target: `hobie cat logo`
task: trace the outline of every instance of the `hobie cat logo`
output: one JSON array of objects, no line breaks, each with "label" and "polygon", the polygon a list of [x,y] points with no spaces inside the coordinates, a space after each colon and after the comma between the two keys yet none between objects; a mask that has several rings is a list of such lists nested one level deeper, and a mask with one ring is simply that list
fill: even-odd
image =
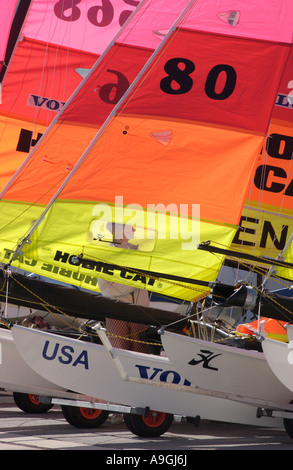
[{"label": "hobie cat logo", "polygon": [[208,369],[218,371],[218,367],[212,367],[210,364],[211,361],[217,357],[223,355],[221,354],[215,354],[209,350],[200,350],[200,353],[196,354],[201,358],[196,360],[195,358],[194,358],[187,363],[190,365],[196,365],[201,364],[204,369]]},{"label": "hobie cat logo", "polygon": [[200,204],[182,204],[178,205],[171,203],[167,205],[161,203],[155,204],[147,204],[146,209],[140,205],[135,203],[123,206],[123,196],[115,196],[115,202],[114,206],[102,203],[95,205],[92,211],[93,219],[90,226],[89,237],[89,243],[96,244],[107,243],[120,248],[137,249],[141,251],[153,251],[155,240],[176,240],[180,242],[182,250],[192,250],[196,249],[200,239]]}]

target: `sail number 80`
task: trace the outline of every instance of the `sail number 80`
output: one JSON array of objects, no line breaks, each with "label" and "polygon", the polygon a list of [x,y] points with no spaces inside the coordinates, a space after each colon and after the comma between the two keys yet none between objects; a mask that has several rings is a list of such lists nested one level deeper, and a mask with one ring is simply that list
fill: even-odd
[{"label": "sail number 80", "polygon": [[[191,60],[183,58],[173,58],[166,62],[164,69],[167,74],[160,82],[160,88],[166,93],[176,95],[187,93],[193,88],[193,80],[191,75],[195,70],[195,65]],[[213,67],[208,74],[205,83],[205,92],[208,97],[215,100],[224,100],[231,96],[235,88],[237,76],[235,69],[231,66],[226,64],[220,64]],[[225,80],[218,91],[217,89],[217,83],[221,73],[225,73]]]}]

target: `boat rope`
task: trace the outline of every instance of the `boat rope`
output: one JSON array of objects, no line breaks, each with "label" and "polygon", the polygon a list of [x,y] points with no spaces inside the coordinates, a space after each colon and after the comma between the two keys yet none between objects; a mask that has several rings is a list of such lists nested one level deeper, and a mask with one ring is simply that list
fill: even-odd
[{"label": "boat rope", "polygon": [[5,304],[4,317],[7,318],[8,299],[9,293],[9,281],[10,277],[8,274],[7,278],[6,287]]},{"label": "boat rope", "polygon": [[[284,306],[279,303],[278,301],[271,297],[268,293],[247,281],[248,280],[245,280],[241,281],[251,287],[259,293],[259,295],[265,297],[280,308],[280,311],[284,311],[288,313],[289,317],[288,316],[289,322],[292,318],[293,312]],[[271,275],[271,277],[274,277],[274,281],[278,283],[284,287],[288,287],[288,285],[284,283],[280,277],[275,275]],[[252,271],[260,274],[264,274],[261,267],[254,267],[250,269]],[[244,266],[250,267],[250,265],[243,263]]]},{"label": "boat rope", "polygon": [[[9,277],[11,276],[15,282],[19,284],[23,288],[38,299],[39,304],[46,308],[47,312],[54,316],[66,326],[80,333],[78,340],[82,339],[86,335],[99,338],[99,335],[85,323],[74,317],[72,317],[56,307],[50,304],[20,282],[14,278],[12,273],[7,274],[0,290],[4,290],[7,285]],[[209,312],[213,309],[219,307],[218,305],[211,306],[204,308],[199,311],[197,305],[195,305],[195,313],[188,315],[191,333],[193,337],[199,337],[199,339],[207,340],[218,343],[226,340],[226,338],[215,339],[215,335],[217,327],[216,321],[210,331],[210,336],[209,336],[206,325],[209,323],[204,321],[200,322],[192,321],[192,317],[199,319],[200,314],[204,319],[205,312]],[[123,336],[107,332],[106,331],[107,336],[111,338],[125,339],[129,341],[151,346],[158,346],[158,343],[131,338],[131,335]],[[10,322],[8,318],[0,317],[0,324],[4,325],[7,328],[11,329],[13,322]],[[256,335],[244,334],[231,330],[231,335],[239,336],[249,340]],[[281,305],[267,294],[267,297],[281,308],[287,310],[292,316],[292,312]],[[64,319],[59,317],[59,314],[77,323],[79,326],[72,325]],[[161,329],[169,328],[183,320],[181,319],[167,325]],[[259,291],[262,295],[265,293],[246,281],[246,284]],[[51,309],[56,309],[58,313],[53,312]],[[141,332],[145,331],[145,328],[141,330]]]},{"label": "boat rope", "polygon": [[[38,299],[39,303],[38,304],[46,308],[47,312],[54,316],[65,325],[79,332],[81,328],[83,328],[88,325],[76,318],[69,315],[58,308],[50,304],[19,281],[15,278],[14,278],[12,272],[8,274],[5,278],[4,282],[0,290],[3,291],[8,282],[9,277],[10,277],[23,288]],[[107,332],[108,337],[116,338],[125,339],[129,341],[140,343],[153,346],[158,346],[158,343],[149,342],[141,340],[131,338],[130,335],[126,337],[117,335]],[[80,337],[77,339],[81,339],[85,334],[99,338],[98,334],[93,332],[92,329],[87,329],[86,331],[82,331]],[[80,325],[78,327],[69,323],[64,319],[58,316],[61,315],[68,318],[72,321],[73,320]],[[7,319],[0,318],[0,324],[4,324],[6,326],[12,325],[12,322],[7,321]],[[53,309],[59,311],[56,313],[49,309]],[[141,332],[145,331],[145,327],[142,331]],[[7,303],[8,305],[8,298]]]},{"label": "boat rope", "polygon": [[[260,295],[266,298],[271,302],[275,304],[283,311],[283,310],[288,313],[292,320],[292,318],[293,312],[287,308],[282,305],[277,301],[273,298],[272,298],[264,291],[258,288],[247,282],[247,285],[254,288]],[[277,319],[276,321],[278,321]]]}]

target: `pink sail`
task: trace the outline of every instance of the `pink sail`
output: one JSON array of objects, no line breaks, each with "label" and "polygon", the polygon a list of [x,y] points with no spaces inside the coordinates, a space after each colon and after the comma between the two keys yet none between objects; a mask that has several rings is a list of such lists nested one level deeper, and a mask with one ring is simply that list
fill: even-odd
[{"label": "pink sail", "polygon": [[0,50],[0,71],[4,61],[6,49],[7,45],[14,14],[17,3],[17,0],[9,0],[11,1],[4,0],[0,0],[0,9],[1,13],[0,18],[0,29],[1,33]]},{"label": "pink sail", "polygon": [[288,43],[292,42],[292,6],[290,0],[284,3],[277,0],[272,0],[268,2],[264,0],[246,2],[245,8],[242,1],[231,2],[231,0],[210,0],[207,2],[198,1],[193,11],[189,16],[184,24],[184,28],[193,29],[200,31],[210,31],[216,34],[226,34],[227,30],[227,24],[231,26],[229,30],[229,36],[255,39],[269,41],[278,41]]},{"label": "pink sail", "polygon": [[58,45],[62,47],[89,52],[96,55],[100,55],[105,49],[132,12],[139,3],[139,0],[107,0],[103,2],[91,1],[67,1],[62,0],[51,2],[44,0],[39,0],[35,5],[23,29],[23,35],[28,38],[40,41],[46,43]]}]

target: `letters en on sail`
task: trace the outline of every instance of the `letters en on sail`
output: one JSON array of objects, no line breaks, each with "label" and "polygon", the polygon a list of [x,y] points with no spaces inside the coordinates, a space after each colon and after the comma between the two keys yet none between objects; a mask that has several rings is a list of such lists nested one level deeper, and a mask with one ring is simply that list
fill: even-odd
[{"label": "letters en on sail", "polygon": [[[29,233],[29,241],[22,248],[23,253],[14,258],[13,264],[53,278],[96,290],[99,277],[133,285],[190,301],[205,292],[216,278],[223,259],[196,249],[196,242],[210,241],[226,247],[240,238],[236,231],[255,164],[266,146],[268,133],[273,125],[273,118],[280,82],[288,67],[291,38],[286,28],[280,28],[277,4],[262,6],[273,21],[268,28],[264,16],[241,4],[238,11],[218,10],[214,2],[199,2],[190,4],[186,13],[167,34],[164,28],[163,38],[152,56],[148,48],[129,42],[126,28],[122,42],[116,41],[52,126],[22,170],[2,194],[1,207],[2,214],[1,247],[2,261],[8,261],[20,238]],[[114,246],[113,234],[109,229],[109,223],[122,224],[127,232],[131,250]],[[148,276],[147,271],[197,280],[207,286],[171,282],[163,278]],[[115,87],[101,85],[99,79],[104,76],[117,79],[125,92],[120,94],[121,100],[114,102]],[[137,71],[130,77],[130,69],[118,69],[118,60],[137,62]],[[31,234],[31,228],[52,196],[52,200],[44,219]],[[70,178],[60,187],[73,167]],[[165,17],[158,9],[158,18]],[[255,96],[261,97],[261,107]],[[89,261],[84,263],[78,255]],[[188,4],[182,1],[181,9]]]},{"label": "letters en on sail", "polygon": [[[293,72],[292,49],[281,79],[272,113],[270,125],[268,130],[266,142],[259,157],[256,162],[251,183],[247,190],[246,199],[240,222],[240,227],[233,241],[233,248],[259,256],[264,255],[275,259],[286,247],[285,261],[293,263],[293,257],[288,254],[292,248],[286,248],[293,230],[292,208],[293,194],[293,170],[292,166],[293,144],[292,121],[293,109],[292,91],[293,87],[292,76]],[[278,272],[280,276],[293,280],[293,270],[279,268]]]}]

